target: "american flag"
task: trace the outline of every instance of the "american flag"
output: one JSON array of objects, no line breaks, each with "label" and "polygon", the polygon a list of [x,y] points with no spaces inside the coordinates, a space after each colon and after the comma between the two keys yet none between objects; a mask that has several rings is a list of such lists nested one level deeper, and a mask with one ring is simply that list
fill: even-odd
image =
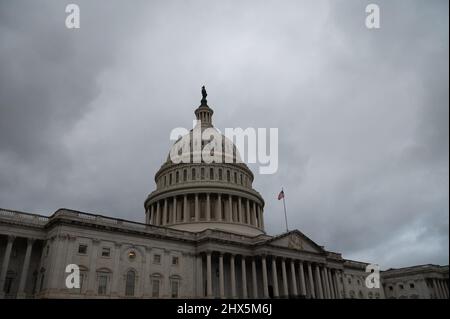
[{"label": "american flag", "polygon": [[284,192],[282,189],[278,196],[278,200],[280,200],[284,198],[285,197]]}]

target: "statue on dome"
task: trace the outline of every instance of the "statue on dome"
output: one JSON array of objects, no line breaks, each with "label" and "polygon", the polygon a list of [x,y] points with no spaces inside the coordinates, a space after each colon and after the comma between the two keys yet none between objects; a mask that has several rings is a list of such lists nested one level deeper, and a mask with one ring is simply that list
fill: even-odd
[{"label": "statue on dome", "polygon": [[206,100],[207,94],[205,87],[206,86],[202,86],[202,100]]}]

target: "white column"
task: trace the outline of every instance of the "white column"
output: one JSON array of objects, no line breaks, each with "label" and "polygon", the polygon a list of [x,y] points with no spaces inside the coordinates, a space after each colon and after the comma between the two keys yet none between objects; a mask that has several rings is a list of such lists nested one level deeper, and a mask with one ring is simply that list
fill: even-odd
[{"label": "white column", "polygon": [[252,225],[256,227],[257,227],[257,222],[256,213],[255,206],[255,202],[252,202],[251,209],[252,221]]},{"label": "white column", "polygon": [[222,204],[221,195],[222,194],[218,193],[217,204],[217,219],[218,221],[222,221]]},{"label": "white column", "polygon": [[449,297],[449,292],[447,284],[447,280],[445,279],[443,279],[442,284],[445,296],[448,300]]},{"label": "white column", "polygon": [[269,297],[268,288],[267,266],[266,261],[266,256],[263,255],[261,258],[262,258],[262,263],[263,281],[263,287],[264,297],[267,298]]},{"label": "white column", "polygon": [[318,298],[322,299],[324,298],[324,294],[323,293],[321,279],[319,265],[316,264],[315,266],[316,284],[318,296]]},{"label": "white column", "polygon": [[440,279],[437,279],[437,283],[441,298],[444,299],[445,299],[445,296],[444,291],[442,286],[441,281]]},{"label": "white column", "polygon": [[147,209],[146,207],[146,221],[145,219],[146,224],[151,224],[152,212],[151,207],[150,205]]},{"label": "white column", "polygon": [[276,261],[275,257],[273,255],[272,260],[272,273],[273,289],[274,297],[279,297],[278,280],[277,272]]},{"label": "white column", "polygon": [[91,252],[89,258],[89,272],[88,285],[87,290],[88,290],[87,294],[93,295],[97,294],[95,292],[96,272],[96,263],[98,255],[98,248],[99,242],[97,239],[93,239],[92,242],[92,246],[90,249]]},{"label": "white column", "polygon": [[344,275],[342,270],[339,271],[339,276],[338,280],[340,281],[342,278],[343,288],[342,286],[343,291],[343,295],[342,298],[345,299],[346,293],[346,288],[344,280]]},{"label": "white column", "polygon": [[207,277],[207,297],[211,298],[212,296],[212,274],[211,257],[211,253],[209,250],[206,255],[206,259]]},{"label": "white column", "polygon": [[340,299],[342,298],[341,293],[340,284],[337,272],[337,270],[334,270],[332,273],[333,280],[335,288],[335,291],[336,299]]},{"label": "white column", "polygon": [[161,215],[160,202],[158,199],[156,210],[156,221],[155,225],[161,225]]},{"label": "white column", "polygon": [[257,279],[256,262],[255,257],[253,257],[252,260],[252,282],[253,294],[253,298],[258,298]]},{"label": "white column", "polygon": [[264,213],[262,207],[258,205],[260,213],[261,223],[261,229],[264,230],[265,228],[264,219],[264,215],[263,217]]},{"label": "white column", "polygon": [[135,294],[139,296],[144,297],[146,292],[146,284],[148,281],[148,272],[150,260],[150,248],[145,246],[144,250],[144,254],[142,257],[141,274],[139,280],[137,281],[141,283],[140,290],[140,292],[135,291]]},{"label": "white column", "polygon": [[195,257],[196,261],[196,293],[197,297],[204,297],[203,278],[203,258],[201,254],[199,254]]},{"label": "white column", "polygon": [[305,282],[304,271],[303,263],[301,260],[299,263],[299,271],[300,289],[300,294],[305,296],[307,295]]},{"label": "white column", "polygon": [[219,284],[220,298],[225,298],[224,281],[224,276],[223,259],[223,255],[224,254],[220,253],[219,258]]},{"label": "white column", "polygon": [[246,199],[246,213],[247,223],[250,224],[251,224],[250,208],[250,203],[249,199]]},{"label": "white column", "polygon": [[228,213],[228,217],[227,221],[229,222],[233,222],[233,214],[232,199],[232,195],[229,195],[229,204]]},{"label": "white column", "polygon": [[325,265],[322,269],[322,278],[324,286],[325,298],[331,299],[331,296],[329,288],[328,280],[327,269]]},{"label": "white column", "polygon": [[167,223],[167,216],[168,210],[167,205],[168,207],[167,203],[168,204],[167,198],[165,198],[164,201],[163,214],[163,218],[162,225],[166,225]]},{"label": "white column", "polygon": [[211,220],[211,214],[210,199],[210,195],[208,192],[206,195],[206,220],[209,221]]},{"label": "white column", "polygon": [[195,221],[199,221],[200,215],[199,205],[199,201],[198,194],[195,194]]},{"label": "white column", "polygon": [[175,195],[173,198],[173,202],[172,219],[172,223],[176,223],[177,221],[177,200]]},{"label": "white column", "polygon": [[28,273],[31,255],[32,249],[33,244],[35,240],[32,238],[28,238],[27,241],[27,246],[24,260],[20,279],[18,291],[17,296],[19,298],[24,298],[26,297],[25,290],[25,286]]},{"label": "white column", "polygon": [[241,263],[242,282],[243,292],[243,297],[244,299],[248,297],[247,286],[246,266],[245,256],[242,256]]},{"label": "white column", "polygon": [[51,274],[50,284],[47,288],[53,289],[57,289],[65,287],[65,281],[62,279],[64,275],[65,267],[63,264],[63,260],[64,254],[67,250],[66,246],[67,246],[67,235],[58,235],[55,239],[55,244],[54,244],[56,252],[56,256],[54,258],[52,255],[52,266],[51,270],[49,274]]},{"label": "white column", "polygon": [[238,208],[239,222],[242,223],[243,223],[244,217],[243,219],[242,203],[240,195],[238,198]]},{"label": "white column", "polygon": [[283,288],[283,293],[285,297],[288,297],[289,295],[288,287],[287,274],[286,269],[285,260],[283,257],[281,261],[282,270]]},{"label": "white column", "polygon": [[232,298],[236,298],[237,297],[236,292],[236,285],[235,266],[235,257],[236,256],[232,255],[230,257],[230,270],[231,290]]},{"label": "white column", "polygon": [[118,287],[120,276],[121,278],[120,269],[120,256],[121,244],[119,243],[115,243],[114,258],[114,263],[113,267],[114,267],[113,271],[112,280],[112,285],[111,294],[116,297],[119,296],[119,287]]},{"label": "white column", "polygon": [[15,236],[8,235],[7,243],[3,258],[2,266],[0,276],[0,298],[4,298],[4,288],[6,276],[8,270],[11,252],[15,238]]},{"label": "white column", "polygon": [[328,276],[328,282],[330,290],[330,294],[332,299],[336,299],[334,286],[331,273],[331,269],[329,269],[327,270]]},{"label": "white column", "polygon": [[310,285],[310,297],[312,298],[316,298],[315,290],[314,281],[312,270],[312,267],[310,262],[308,262],[308,274]]},{"label": "white column", "polygon": [[183,201],[183,219],[185,223],[189,222],[188,215],[189,217],[188,209],[188,205],[187,196],[185,193]]},{"label": "white column", "polygon": [[295,264],[293,260],[290,261],[291,272],[291,276],[292,292],[293,295],[296,296],[298,295],[297,284],[296,275]]}]

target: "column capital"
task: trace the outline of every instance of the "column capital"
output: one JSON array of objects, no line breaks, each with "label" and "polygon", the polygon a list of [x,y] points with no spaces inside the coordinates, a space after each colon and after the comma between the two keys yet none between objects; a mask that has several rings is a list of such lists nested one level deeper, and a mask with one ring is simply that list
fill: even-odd
[{"label": "column capital", "polygon": [[14,241],[17,237],[18,236],[12,235],[7,235],[7,238],[8,242],[14,242]]},{"label": "column capital", "polygon": [[27,244],[28,246],[32,246],[36,240],[36,238],[27,238]]}]

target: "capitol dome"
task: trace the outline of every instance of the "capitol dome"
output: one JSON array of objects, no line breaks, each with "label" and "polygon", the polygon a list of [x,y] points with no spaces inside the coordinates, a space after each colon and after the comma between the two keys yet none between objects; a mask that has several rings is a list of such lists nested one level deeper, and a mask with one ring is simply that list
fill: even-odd
[{"label": "capitol dome", "polygon": [[[200,105],[194,112],[197,119],[197,125],[187,134],[176,141],[172,147],[165,162],[160,168],[155,176],[156,189],[145,200],[146,222],[155,225],[196,232],[202,231],[206,229],[217,229],[247,235],[258,235],[264,233],[264,224],[263,213],[264,201],[260,194],[252,188],[254,176],[246,164],[242,162],[238,150],[231,140],[226,137],[213,127],[212,120],[213,110],[207,105],[206,92],[203,88],[203,98]],[[204,136],[202,141],[200,133]]]}]

